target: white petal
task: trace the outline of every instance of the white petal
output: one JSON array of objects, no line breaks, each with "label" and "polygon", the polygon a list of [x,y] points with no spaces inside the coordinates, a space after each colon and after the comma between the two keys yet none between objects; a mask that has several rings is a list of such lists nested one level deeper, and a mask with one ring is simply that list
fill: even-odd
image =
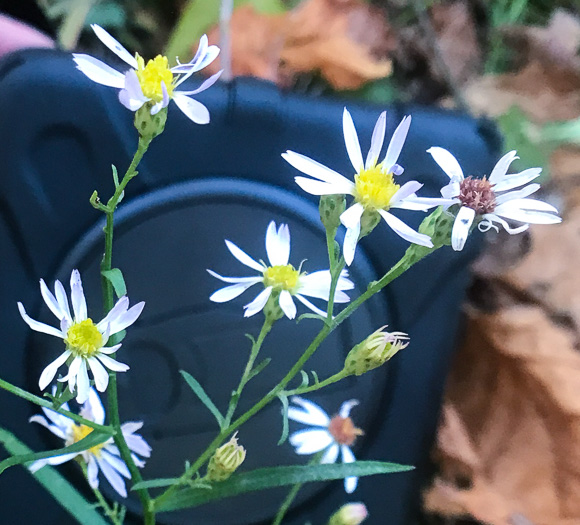
[{"label": "white petal", "polygon": [[203,104],[196,100],[188,97],[178,92],[174,94],[173,100],[179,108],[189,119],[198,124],[208,124],[210,121],[210,115],[208,110]]},{"label": "white petal", "polygon": [[253,301],[248,304],[244,306],[244,317],[249,317],[254,315],[263,309],[268,300],[270,296],[272,291],[272,287],[271,286],[264,289]]},{"label": "white petal", "polygon": [[99,354],[108,354],[106,355],[112,354],[118,351],[122,345],[121,343],[116,345],[109,347],[106,346],[101,348],[99,351]]},{"label": "white petal", "polygon": [[80,363],[79,369],[77,375],[77,395],[76,400],[79,404],[83,404],[87,399],[89,395],[90,385],[87,370],[86,362],[83,358]]},{"label": "white petal", "polygon": [[409,181],[402,186],[401,186],[397,192],[396,192],[391,199],[391,202],[393,205],[409,197],[415,193],[424,186],[417,181]]},{"label": "white petal", "polygon": [[293,180],[305,191],[313,195],[326,195],[347,194],[351,194],[352,189],[352,185],[350,182],[339,185],[337,184],[331,184],[299,176],[298,176]]},{"label": "white petal", "polygon": [[145,302],[139,302],[115,319],[110,323],[110,334],[114,334],[119,332],[125,329],[133,324],[141,314],[145,306]]},{"label": "white petal", "polygon": [[[213,75],[207,79],[196,89],[189,91],[178,91],[181,95],[192,96],[202,92],[210,88],[220,77],[223,71],[219,71],[219,72]],[[179,81],[178,85],[181,83]]]},{"label": "white petal", "polygon": [[321,464],[330,464],[335,463],[338,457],[339,451],[339,445],[333,443],[326,451],[322,457],[320,461]]},{"label": "white petal", "polygon": [[360,227],[360,221],[364,208],[362,204],[358,203],[354,203],[354,204],[341,214],[340,219],[341,223],[347,228],[355,228],[358,224]]},{"label": "white petal", "polygon": [[[347,464],[356,461],[355,457],[350,448],[345,445],[341,445],[342,458],[342,462]],[[351,477],[346,477],[344,483],[345,491],[350,494],[355,490],[358,482],[358,478],[353,476]]]},{"label": "white petal", "polygon": [[359,401],[355,399],[353,399],[342,403],[340,409],[339,414],[341,417],[346,418],[350,416],[350,412],[352,408],[358,405],[359,405]]},{"label": "white petal", "polygon": [[54,315],[60,320],[67,315],[63,312],[55,296],[51,293],[43,279],[40,279],[40,284],[41,294],[46,304]]},{"label": "white petal", "polygon": [[165,82],[164,80],[161,84],[162,94],[162,100],[156,103],[151,109],[150,114],[155,116],[162,109],[167,107],[169,103],[170,99]]},{"label": "white petal", "polygon": [[22,303],[18,302],[18,307],[20,314],[23,319],[29,326],[29,327],[35,331],[55,336],[60,338],[64,338],[62,332],[58,329],[35,320],[34,320],[28,316]]},{"label": "white petal", "polygon": [[431,154],[433,158],[454,183],[464,180],[464,174],[457,160],[450,152],[443,148],[439,147],[432,147],[426,151]]},{"label": "white petal", "polygon": [[411,196],[402,201],[390,205],[391,208],[418,211],[427,211],[436,206],[443,206],[448,207],[460,201],[456,199],[436,198],[430,198]]},{"label": "white petal", "polygon": [[109,381],[109,375],[105,369],[101,364],[96,358],[93,357],[88,359],[88,363],[93,375],[96,387],[98,391],[102,392],[106,391]]},{"label": "white petal", "polygon": [[228,286],[217,290],[209,297],[210,301],[218,303],[222,303],[227,302],[234,299],[239,296],[250,287],[262,280],[260,278],[256,278],[251,282],[241,283]]},{"label": "white petal", "polygon": [[76,386],[77,376],[81,365],[84,360],[80,357],[75,357],[70,364],[67,376],[62,379],[68,381],[69,389],[72,394]]},{"label": "white petal", "polygon": [[499,205],[514,199],[523,199],[534,193],[540,189],[540,184],[530,184],[519,190],[507,192],[500,195],[496,197],[496,205],[499,206]]},{"label": "white petal", "polygon": [[125,484],[122,477],[105,461],[102,457],[96,456],[97,461],[100,469],[115,491],[124,498],[127,497],[127,493],[126,489]]},{"label": "white petal", "polygon": [[70,283],[71,289],[71,300],[73,307],[74,314],[76,323],[87,319],[87,307],[79,271],[74,269],[71,274],[71,279]]},{"label": "white petal", "polygon": [[513,235],[521,233],[529,228],[529,224],[524,224],[518,227],[512,228],[505,220],[494,214],[485,214],[482,221],[479,223],[478,228],[480,231],[485,232],[492,228],[499,232],[498,228],[495,224],[496,222],[503,226],[506,231],[511,235]]},{"label": "white petal", "polygon": [[265,270],[265,267],[257,262],[248,255],[236,245],[229,240],[225,240],[226,245],[229,250],[236,259],[243,264],[261,273]]},{"label": "white petal", "polygon": [[64,287],[60,281],[56,279],[55,284],[55,296],[60,306],[62,312],[66,313],[66,318],[72,325],[72,318],[70,310],[66,293]]},{"label": "white petal", "polygon": [[[262,277],[225,277],[209,269],[205,270],[211,275],[216,278],[224,282],[236,284],[247,283],[254,283],[262,281]],[[261,271],[265,270],[262,266]]]},{"label": "white petal", "polygon": [[82,417],[84,417],[98,424],[104,424],[105,418],[105,413],[104,408],[99,396],[94,388],[89,388],[87,400],[81,409],[80,413]]},{"label": "white petal", "polygon": [[[52,410],[44,407],[40,407],[48,420],[53,422],[56,426],[65,431],[72,427],[73,421],[66,416],[62,415]],[[67,403],[62,404],[62,408],[66,410],[70,410]],[[55,386],[53,387],[53,396],[56,392]]]},{"label": "white petal", "polygon": [[71,353],[67,350],[45,368],[41,374],[39,381],[39,386],[40,390],[44,390],[51,382],[56,374],[59,367],[66,362]]},{"label": "white petal", "polygon": [[118,300],[114,306],[108,313],[103,320],[98,323],[97,327],[99,331],[103,331],[106,327],[108,325],[119,317],[126,312],[129,306],[129,300],[127,296],[123,296]]},{"label": "white petal", "polygon": [[532,209],[518,208],[507,208],[507,205],[515,201],[510,201],[495,209],[496,214],[509,219],[521,222],[535,224],[556,224],[561,222],[563,220],[558,216],[551,212]]},{"label": "white petal", "polygon": [[130,479],[131,475],[129,470],[123,460],[108,452],[105,447],[102,452],[103,460],[107,462],[111,466],[119,473],[126,478]]},{"label": "white petal", "polygon": [[388,147],[386,155],[382,165],[389,173],[397,162],[406,139],[411,122],[411,116],[405,116],[394,132]]},{"label": "white petal", "polygon": [[51,431],[54,435],[66,441],[67,435],[62,429],[55,425],[50,424],[45,418],[39,415],[34,415],[29,418],[29,422],[33,422],[37,423]]},{"label": "white petal", "polygon": [[138,66],[136,59],[113,37],[105,30],[97,24],[92,24],[91,26],[99,40],[119,57],[133,68],[137,70]]},{"label": "white petal", "polygon": [[298,396],[293,396],[290,401],[302,407],[304,411],[294,407],[288,408],[288,418],[294,421],[306,424],[319,426],[323,427],[327,427],[330,422],[330,419],[324,410],[314,403]]},{"label": "white petal", "polygon": [[[317,314],[322,316],[323,317],[327,317],[327,312],[324,311],[320,309],[314,305],[300,294],[295,294],[294,298],[295,297],[303,304],[312,311]],[[335,301],[338,302],[340,301]]]},{"label": "white petal", "polygon": [[460,195],[460,184],[455,178],[447,185],[441,188],[440,192],[443,198],[450,199],[454,199]]},{"label": "white petal", "polygon": [[76,64],[78,69],[94,82],[107,86],[122,89],[125,83],[124,75],[109,66],[103,62],[91,56],[84,54],[73,54],[73,59]]},{"label": "white petal", "polygon": [[354,123],[350,114],[346,108],[344,108],[343,115],[343,130],[346,147],[349,158],[356,174],[362,171],[364,167],[360,144]]},{"label": "white petal", "polygon": [[120,102],[128,109],[132,111],[136,111],[142,107],[149,100],[143,93],[135,70],[130,70],[125,75],[125,81],[124,88],[119,93],[118,97]]},{"label": "white petal", "polygon": [[522,173],[507,176],[498,182],[493,188],[494,192],[499,192],[509,190],[514,188],[528,183],[535,179],[541,175],[541,168],[531,168],[520,172]]},{"label": "white petal", "polygon": [[459,211],[453,225],[451,242],[452,240],[452,246],[455,251],[461,251],[463,248],[469,234],[469,231],[475,217],[475,211],[467,206],[462,206]]},{"label": "white petal", "polygon": [[99,359],[104,366],[111,370],[118,372],[127,372],[130,368],[129,366],[123,363],[117,361],[103,354],[97,354],[97,359]]},{"label": "white petal", "polygon": [[346,186],[350,188],[350,192],[345,192],[351,194],[354,188],[354,183],[349,180],[335,171],[321,164],[316,161],[298,153],[292,151],[288,151],[282,154],[282,157],[295,168],[304,173],[311,176],[320,181],[340,187]]},{"label": "white petal", "polygon": [[270,264],[273,266],[283,265],[287,265],[288,263],[290,251],[290,235],[288,225],[282,223],[277,231],[275,221],[271,221],[268,226],[265,240],[266,250]]},{"label": "white petal", "polygon": [[383,146],[386,127],[386,111],[383,111],[380,115],[375,125],[371,140],[371,145],[366,158],[365,169],[368,169],[375,166]]},{"label": "white petal", "polygon": [[90,455],[87,465],[87,476],[90,487],[97,488],[98,486],[98,473],[99,471],[97,463],[94,456]]},{"label": "white petal", "polygon": [[431,248],[433,245],[431,238],[427,235],[416,232],[402,221],[390,213],[383,210],[378,210],[380,214],[390,227],[400,236],[404,239],[410,242]]},{"label": "white petal", "polygon": [[308,454],[312,454],[323,450],[329,446],[335,441],[326,429],[315,430],[309,429],[293,433],[289,438],[289,442],[296,448],[295,452],[300,455]]},{"label": "white petal", "polygon": [[558,213],[558,210],[550,204],[536,199],[525,198],[523,199],[512,199],[496,207],[495,212],[501,215],[497,210],[505,211],[515,209],[519,209],[525,211],[538,211]]},{"label": "white petal", "polygon": [[491,173],[488,180],[492,185],[500,182],[505,177],[510,165],[515,159],[519,158],[515,150],[509,152],[502,157],[496,164]]},{"label": "white petal", "polygon": [[360,230],[361,226],[359,221],[353,228],[348,228],[345,235],[343,246],[343,254],[346,264],[350,266],[352,264],[356,250],[357,245],[360,234]]},{"label": "white petal", "polygon": [[58,456],[47,458],[47,463],[54,466],[62,464],[73,459],[79,455],[79,453],[73,453],[69,454],[65,454]]},{"label": "white petal", "polygon": [[286,290],[282,290],[279,297],[279,303],[280,307],[286,316],[290,319],[294,319],[296,315],[296,307],[292,298],[292,295]]}]

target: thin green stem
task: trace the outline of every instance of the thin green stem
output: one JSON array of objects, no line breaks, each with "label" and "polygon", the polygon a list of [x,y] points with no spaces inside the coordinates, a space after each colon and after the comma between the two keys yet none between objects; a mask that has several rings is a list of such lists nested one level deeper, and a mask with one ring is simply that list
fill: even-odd
[{"label": "thin green stem", "polygon": [[288,390],[284,391],[284,395],[288,397],[295,395],[301,395],[315,391],[323,388],[329,385],[337,382],[350,375],[343,370],[341,371],[320,382],[307,386],[301,388],[301,387],[292,390]]},{"label": "thin green stem", "polygon": [[79,415],[62,408],[62,407],[57,408],[48,400],[34,395],[4,380],[0,379],[0,388],[1,388],[19,397],[37,405],[54,411],[67,417],[76,422],[102,432],[114,435],[116,431],[112,427],[98,424]]},{"label": "thin green stem", "polygon": [[234,414],[243,390],[250,378],[253,368],[255,362],[261,349],[263,342],[273,326],[273,321],[265,316],[265,319],[258,337],[258,339],[253,342],[249,358],[237,388],[232,395],[226,416],[224,420],[224,427],[228,427]]},{"label": "thin green stem", "polygon": [[[113,525],[123,525],[123,522],[119,518],[118,514],[116,510],[110,506],[108,502],[97,487],[91,487],[92,490],[97,500],[99,505],[103,510],[105,514],[109,519]],[[85,476],[88,482],[87,464],[82,461],[81,463],[81,467]]]}]

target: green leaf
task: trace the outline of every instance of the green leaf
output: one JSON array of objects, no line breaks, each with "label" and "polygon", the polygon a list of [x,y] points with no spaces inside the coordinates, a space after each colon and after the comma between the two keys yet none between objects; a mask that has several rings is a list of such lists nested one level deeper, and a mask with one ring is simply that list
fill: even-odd
[{"label": "green leaf", "polygon": [[9,467],[42,459],[73,453],[82,452],[102,443],[111,437],[110,434],[94,430],[84,438],[77,442],[69,446],[63,448],[47,451],[13,456],[0,462],[0,474]]},{"label": "green leaf", "polygon": [[282,416],[283,424],[282,433],[280,439],[277,444],[279,446],[283,444],[286,440],[288,436],[289,431],[288,414],[288,397],[282,394],[278,394],[278,398],[279,398],[282,404]]},{"label": "green leaf", "polygon": [[318,314],[306,313],[305,314],[301,314],[297,319],[297,323],[298,323],[304,319],[313,319],[320,320],[324,323],[326,323],[326,317],[324,317]]},{"label": "green leaf", "polygon": [[300,373],[301,373],[302,381],[298,389],[301,389],[307,387],[309,384],[309,377],[307,373],[303,370],[301,370]]},{"label": "green leaf", "polygon": [[207,394],[199,382],[190,374],[182,370],[180,372],[189,386],[206,407],[214,416],[218,423],[221,430],[224,425],[224,418],[221,413]]},{"label": "green leaf", "polygon": [[[80,523],[95,525],[107,525],[106,521],[92,505],[63,477],[52,467],[47,465],[32,475],[54,498],[68,513]],[[32,454],[32,450],[19,440],[12,434],[4,429],[0,428],[0,441],[9,454],[22,456]]]},{"label": "green leaf", "polygon": [[248,382],[254,377],[264,370],[268,365],[271,361],[271,358],[266,358],[262,361],[252,369],[248,376],[247,382],[248,380]]},{"label": "green leaf", "polygon": [[112,285],[118,298],[125,296],[127,292],[125,281],[121,270],[117,268],[114,268],[109,270],[101,271],[101,273]]},{"label": "green leaf", "polygon": [[310,482],[336,480],[351,476],[364,476],[408,471],[413,469],[413,467],[392,463],[373,461],[359,461],[347,464],[326,464],[295,466],[286,466],[258,469],[247,473],[235,474],[227,480],[222,482],[213,484],[212,490],[193,489],[189,488],[175,492],[166,499],[160,501],[156,510],[163,511],[170,511],[198,506],[216,500],[265,489]]},{"label": "green leaf", "polygon": [[180,484],[184,481],[180,478],[155,478],[157,479],[148,480],[139,482],[132,486],[131,491],[137,491],[143,489],[147,489],[165,487]]}]

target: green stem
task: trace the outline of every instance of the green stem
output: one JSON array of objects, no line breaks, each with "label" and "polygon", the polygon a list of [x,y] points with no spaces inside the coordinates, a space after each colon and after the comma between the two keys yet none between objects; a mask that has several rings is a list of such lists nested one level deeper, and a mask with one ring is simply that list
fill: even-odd
[{"label": "green stem", "polygon": [[76,422],[102,432],[114,435],[116,430],[108,426],[98,424],[79,415],[59,407],[60,408],[55,408],[51,402],[43,398],[34,395],[24,390],[1,379],[0,380],[0,388],[39,406],[52,410],[67,417]]},{"label": "green stem", "polygon": [[226,416],[224,420],[224,427],[228,427],[230,423],[241,396],[242,391],[249,380],[255,362],[261,349],[263,342],[273,326],[273,321],[266,317],[263,324],[257,340],[253,342],[249,358],[237,388],[232,395]]},{"label": "green stem", "polygon": [[343,379],[349,375],[349,374],[342,370],[341,371],[320,382],[307,386],[301,388],[299,387],[295,389],[285,391],[284,394],[288,397],[295,395],[300,395],[318,390]]},{"label": "green stem", "polygon": [[[114,525],[123,525],[122,521],[119,518],[116,511],[109,504],[100,491],[97,487],[91,487],[94,494],[97,499],[99,505],[103,510],[105,514],[110,520]],[[87,465],[81,459],[81,467],[85,476],[88,482]]]}]

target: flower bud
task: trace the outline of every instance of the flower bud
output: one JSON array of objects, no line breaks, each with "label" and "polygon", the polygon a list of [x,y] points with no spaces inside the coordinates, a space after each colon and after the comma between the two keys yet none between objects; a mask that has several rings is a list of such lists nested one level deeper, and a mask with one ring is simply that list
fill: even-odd
[{"label": "flower bud", "polygon": [[335,195],[324,195],[320,197],[319,206],[319,211],[321,220],[326,229],[335,232],[339,227],[341,225],[340,216],[346,209],[346,202],[345,195],[339,194]]},{"label": "flower bud", "polygon": [[439,248],[443,246],[451,246],[451,236],[456,214],[459,206],[455,205],[447,209],[440,206],[424,219],[418,229],[419,233],[425,234],[431,237],[434,246],[430,248],[411,243],[406,253],[412,263],[416,262]]},{"label": "flower bud", "polygon": [[284,314],[279,304],[279,300],[280,292],[276,290],[273,290],[266,304],[263,309],[264,314],[267,320],[272,324],[276,321],[282,318]]},{"label": "flower bud", "polygon": [[246,451],[241,445],[238,445],[235,433],[230,440],[230,441],[218,448],[209,461],[206,478],[209,481],[226,481],[237,469],[241,465],[245,459]]},{"label": "flower bud", "polygon": [[364,210],[364,211],[361,217],[361,228],[359,238],[360,239],[370,234],[379,223],[380,223],[381,217],[377,211],[373,210]]},{"label": "flower bud", "polygon": [[164,108],[154,115],[151,115],[151,109],[154,103],[152,102],[147,102],[135,112],[134,121],[134,125],[142,138],[151,140],[161,134],[164,130],[167,118],[167,108]]},{"label": "flower bud", "polygon": [[368,516],[368,512],[366,506],[362,503],[350,503],[344,505],[336,512],[332,515],[327,525],[358,525],[364,521]]},{"label": "flower bud", "polygon": [[383,326],[354,347],[350,351],[345,360],[344,371],[351,375],[361,375],[382,365],[396,354],[400,350],[408,346],[408,335],[402,332],[387,332],[383,330],[387,327]]}]

